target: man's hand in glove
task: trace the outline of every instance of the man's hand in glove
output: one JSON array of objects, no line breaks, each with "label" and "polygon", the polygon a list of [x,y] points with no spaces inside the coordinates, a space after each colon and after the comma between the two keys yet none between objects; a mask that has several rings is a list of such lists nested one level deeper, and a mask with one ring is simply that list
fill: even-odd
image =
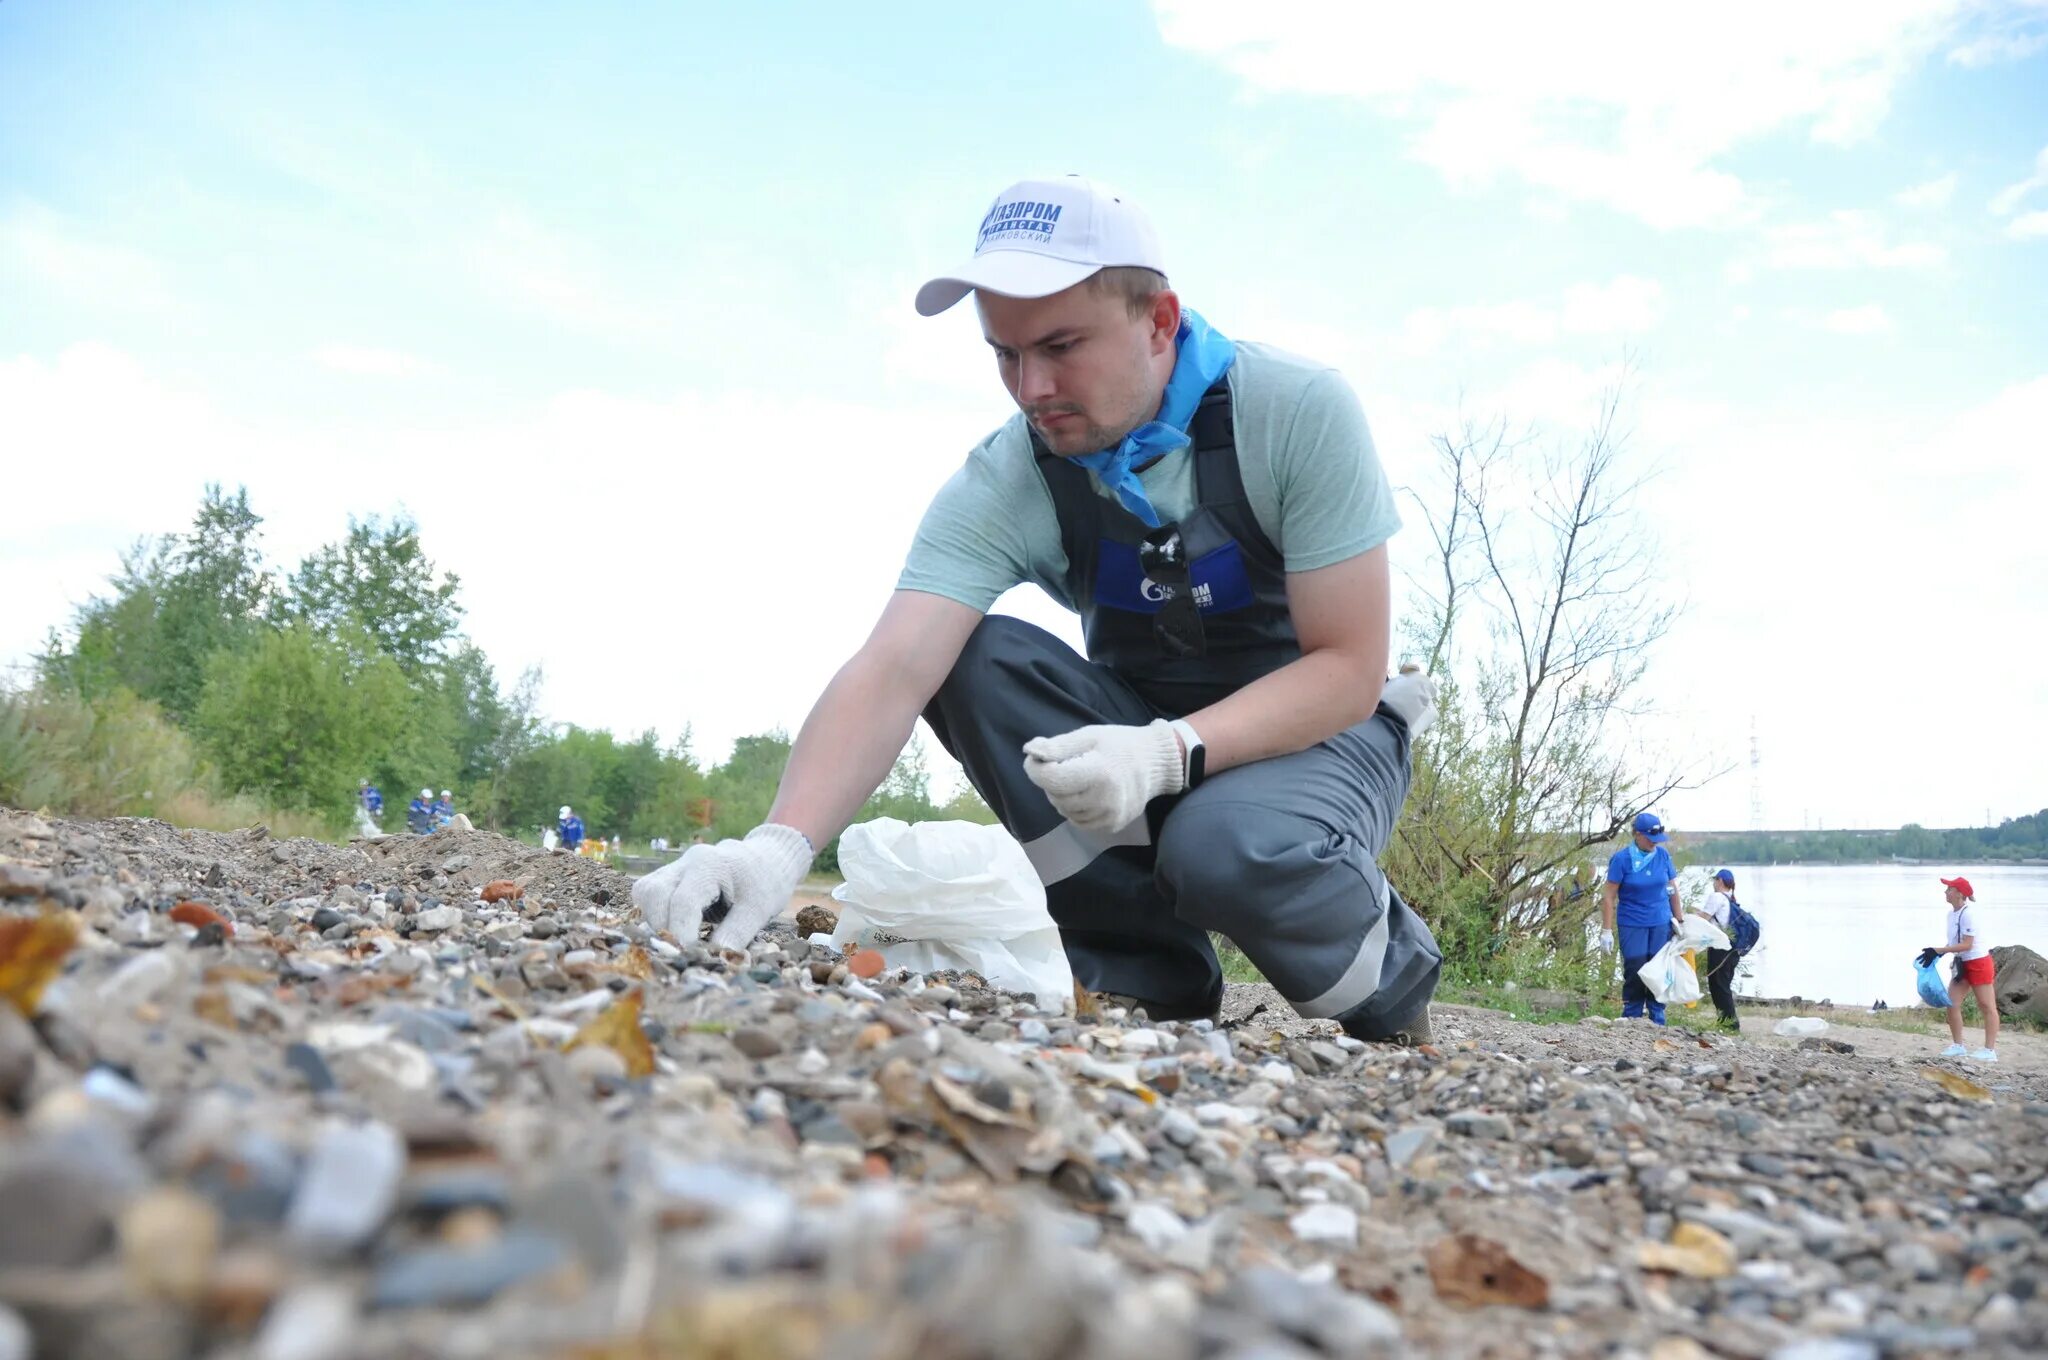
[{"label": "man's hand in glove", "polygon": [[1163,719],[1145,726],[1105,725],[1086,726],[1059,736],[1036,738],[1023,746],[1025,774],[1043,791],[1063,818],[1085,831],[1106,834],[1119,830],[1139,817],[1153,798],[1183,791],[1185,781],[1181,746],[1172,726]]},{"label": "man's hand in glove", "polygon": [[1601,933],[1601,942],[1604,952],[1613,953],[1616,949],[1616,935],[1613,929],[1604,929]]},{"label": "man's hand in glove", "polygon": [[705,911],[722,898],[730,908],[710,940],[717,949],[742,949],[785,907],[815,856],[811,844],[801,832],[784,825],[769,823],[756,828],[743,839],[690,847],[680,858],[634,883],[631,896],[649,925],[685,944],[695,943]]},{"label": "man's hand in glove", "polygon": [[1419,738],[1435,723],[1437,687],[1433,679],[1417,665],[1411,663],[1403,666],[1397,676],[1386,681],[1381,692],[1380,703],[1398,715],[1407,727],[1411,741]]},{"label": "man's hand in glove", "polygon": [[1917,960],[1918,966],[1923,968],[1932,965],[1941,953],[1936,947],[1929,947],[1921,950]]}]

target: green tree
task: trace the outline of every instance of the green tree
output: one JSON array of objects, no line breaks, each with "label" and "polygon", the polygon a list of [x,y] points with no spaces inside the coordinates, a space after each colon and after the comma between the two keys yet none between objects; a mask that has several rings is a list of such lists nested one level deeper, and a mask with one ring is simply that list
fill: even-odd
[{"label": "green tree", "polygon": [[936,820],[964,820],[986,825],[996,824],[999,820],[995,813],[971,786],[963,786],[949,801],[936,810]]},{"label": "green tree", "polygon": [[1507,438],[1503,424],[1471,425],[1437,440],[1437,494],[1415,497],[1435,548],[1431,577],[1417,583],[1419,606],[1408,616],[1407,643],[1439,683],[1438,721],[1415,749],[1413,784],[1388,861],[1395,882],[1437,930],[1448,962],[1482,973],[1498,967],[1518,943],[1579,957],[1598,894],[1570,890],[1586,881],[1633,815],[1682,785],[1680,775],[1655,769],[1629,735],[1648,656],[1673,618],[1655,584],[1656,548],[1636,504],[1642,481],[1627,471],[1618,389],[1607,394],[1584,436],[1566,444]]},{"label": "green tree", "polygon": [[608,758],[600,773],[601,790],[611,811],[610,827],[612,835],[629,834],[641,838],[657,833],[651,829],[654,811],[661,788],[665,758],[656,733],[650,728],[631,743],[621,743],[604,734],[609,745]]},{"label": "green tree", "polygon": [[505,808],[506,823],[513,828],[553,827],[559,804],[572,805],[593,835],[601,835],[611,822],[613,808],[600,789],[613,742],[609,733],[567,726],[545,735],[517,757],[508,772],[509,792]]},{"label": "green tree", "polygon": [[455,756],[465,803],[477,824],[495,827],[529,824],[510,820],[511,806],[517,798],[512,778],[522,758],[546,738],[537,714],[540,671],[530,667],[509,694],[500,694],[486,656],[466,640],[445,669],[444,697],[456,716]]},{"label": "green tree", "polygon": [[932,820],[936,810],[930,799],[930,779],[926,757],[921,740],[913,735],[882,784],[863,806],[856,820],[870,820],[880,817],[891,817],[908,822]]},{"label": "green tree", "polygon": [[706,828],[699,818],[708,809],[709,781],[693,755],[691,731],[687,727],[681,737],[664,753],[660,776],[651,801],[631,829],[636,837],[663,836],[678,844],[687,844],[693,834]]},{"label": "green tree", "polygon": [[457,600],[459,579],[450,572],[438,576],[420,541],[416,524],[401,515],[385,525],[374,515],[365,521],[350,520],[349,532],[341,542],[326,545],[303,560],[278,605],[281,618],[303,620],[328,636],[345,636],[351,627],[367,637],[375,650],[391,657],[413,678],[425,676],[456,653],[462,609]]},{"label": "green tree", "polygon": [[54,636],[39,664],[43,678],[91,699],[123,687],[157,703],[176,720],[188,719],[197,705],[210,659],[218,652],[243,647],[257,635],[275,590],[260,552],[260,518],[250,508],[245,487],[228,497],[217,484],[208,484],[188,532],[135,543],[112,582],[112,596],[91,598],[76,614],[74,644],[68,649]]},{"label": "green tree", "polygon": [[500,694],[488,657],[472,643],[464,638],[437,674],[441,696],[451,718],[457,780],[466,788],[487,779],[537,739],[539,724],[534,715],[539,681],[538,671],[529,671],[510,695]]},{"label": "green tree", "polygon": [[321,636],[303,622],[267,634],[242,651],[218,651],[207,667],[206,683],[189,725],[231,787],[259,794],[282,807],[318,812],[339,826],[347,820],[357,779],[367,770],[448,759],[446,745],[434,750],[435,733],[421,722],[431,712],[395,661],[367,647],[360,635],[338,640]]},{"label": "green tree", "polygon": [[792,747],[787,733],[778,728],[770,733],[739,737],[726,761],[711,771],[707,783],[713,809],[712,833],[719,839],[739,836],[765,821]]}]

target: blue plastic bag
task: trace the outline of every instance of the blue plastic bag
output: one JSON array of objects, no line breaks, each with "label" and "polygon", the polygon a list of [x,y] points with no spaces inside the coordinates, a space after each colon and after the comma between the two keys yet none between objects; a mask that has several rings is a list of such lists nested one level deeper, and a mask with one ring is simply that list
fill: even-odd
[{"label": "blue plastic bag", "polygon": [[1950,1003],[1948,987],[1941,975],[1938,961],[1921,964],[1916,962],[1916,986],[1921,999],[1928,1005],[1945,1009]]}]

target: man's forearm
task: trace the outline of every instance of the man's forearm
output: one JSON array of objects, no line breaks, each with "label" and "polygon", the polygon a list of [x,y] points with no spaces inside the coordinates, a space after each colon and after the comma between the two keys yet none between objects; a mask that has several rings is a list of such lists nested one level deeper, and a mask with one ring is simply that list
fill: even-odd
[{"label": "man's forearm", "polygon": [[889,684],[880,666],[858,655],[834,677],[805,720],[792,750],[768,819],[798,829],[819,849],[845,829],[862,805],[886,777],[908,740],[920,708],[914,695],[907,697],[902,686]]},{"label": "man's forearm", "polygon": [[1186,716],[1204,743],[1206,770],[1211,772],[1305,750],[1372,716],[1384,682],[1385,654],[1362,664],[1357,657],[1331,649],[1309,653],[1248,685],[1215,704]]}]

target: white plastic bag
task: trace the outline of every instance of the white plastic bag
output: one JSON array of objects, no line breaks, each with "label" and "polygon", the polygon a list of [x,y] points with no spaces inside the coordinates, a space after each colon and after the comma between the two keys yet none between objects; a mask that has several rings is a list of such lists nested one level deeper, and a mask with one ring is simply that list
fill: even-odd
[{"label": "white plastic bag", "polygon": [[1698,1002],[1701,994],[1697,973],[1684,956],[1687,945],[1685,938],[1674,936],[1664,947],[1638,970],[1638,976],[1658,1002],[1668,1005],[1685,1005]]},{"label": "white plastic bag", "polygon": [[1708,949],[1727,950],[1732,947],[1730,939],[1722,929],[1706,918],[1688,914],[1679,928],[1676,936],[1682,949],[1703,952]]},{"label": "white plastic bag", "polygon": [[1021,845],[1001,827],[953,820],[909,824],[890,817],[851,826],[840,838],[839,862],[845,881],[832,894],[842,906],[833,942],[878,949],[887,965],[925,973],[943,970],[975,971],[997,988],[1033,994],[1041,1007],[1056,1011],[1072,1003],[1074,981],[1056,926],[1047,910],[1044,889]]},{"label": "white plastic bag", "polygon": [[1788,1016],[1777,1023],[1772,1030],[1774,1035],[1786,1037],[1812,1037],[1825,1033],[1829,1027],[1828,1022],[1817,1017]]}]

